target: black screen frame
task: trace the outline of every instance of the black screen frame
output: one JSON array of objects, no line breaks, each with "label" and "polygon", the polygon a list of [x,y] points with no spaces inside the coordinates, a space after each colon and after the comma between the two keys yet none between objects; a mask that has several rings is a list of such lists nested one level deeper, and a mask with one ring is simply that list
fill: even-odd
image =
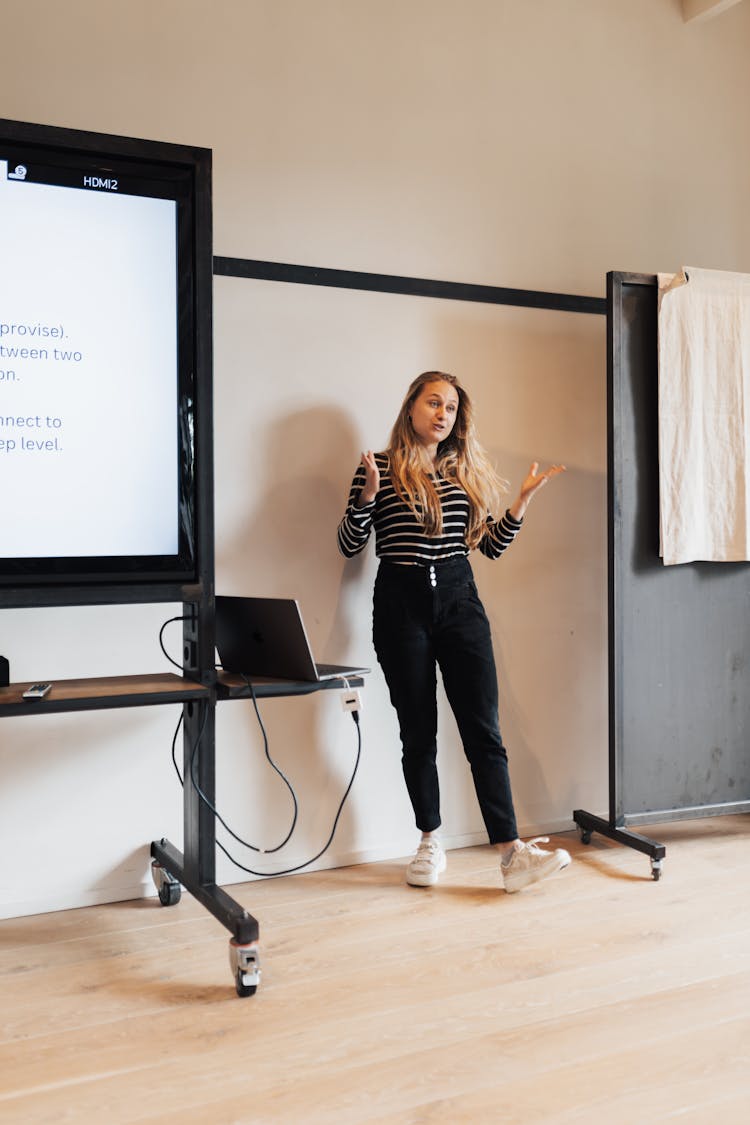
[{"label": "black screen frame", "polygon": [[65,182],[65,175],[93,174],[103,180],[116,176],[127,193],[174,199],[177,205],[177,304],[178,372],[175,417],[179,463],[177,508],[178,550],[174,555],[141,555],[0,559],[0,605],[34,605],[183,600],[185,589],[211,582],[213,545],[211,385],[212,275],[211,198],[211,152],[207,149],[0,119],[0,157],[28,163],[31,182]]}]

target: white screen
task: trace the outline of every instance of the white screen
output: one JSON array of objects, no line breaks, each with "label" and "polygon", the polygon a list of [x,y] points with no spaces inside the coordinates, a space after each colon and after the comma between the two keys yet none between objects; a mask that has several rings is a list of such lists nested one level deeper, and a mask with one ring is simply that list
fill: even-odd
[{"label": "white screen", "polygon": [[178,553],[176,201],[9,180],[7,161],[0,162],[0,400],[0,555],[4,558],[157,555]]}]

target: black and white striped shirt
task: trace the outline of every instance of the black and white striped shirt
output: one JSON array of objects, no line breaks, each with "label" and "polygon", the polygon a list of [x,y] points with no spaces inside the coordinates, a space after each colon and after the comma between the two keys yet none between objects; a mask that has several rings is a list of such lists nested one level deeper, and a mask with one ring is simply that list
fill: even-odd
[{"label": "black and white striped shirt", "polygon": [[[376,541],[376,556],[389,561],[422,565],[468,555],[469,549],[465,540],[470,509],[468,497],[460,487],[440,477],[435,482],[443,513],[443,534],[429,537],[413,513],[397,494],[388,473],[388,455],[379,452],[375,457],[381,475],[380,488],[374,501],[362,507],[355,506],[365,482],[365,470],[362,464],[358,466],[352,484],[345,514],[338,528],[338,546],[344,557],[351,558],[364,548],[374,526]],[[499,522],[488,516],[486,531],[479,544],[480,552],[491,559],[498,558],[514,540],[523,524],[507,512]]]}]

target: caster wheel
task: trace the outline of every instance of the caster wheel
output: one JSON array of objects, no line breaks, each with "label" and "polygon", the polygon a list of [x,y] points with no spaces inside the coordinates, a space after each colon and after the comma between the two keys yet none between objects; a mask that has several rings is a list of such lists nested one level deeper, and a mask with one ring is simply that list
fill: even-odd
[{"label": "caster wheel", "polygon": [[254,996],[260,981],[261,974],[257,940],[243,945],[230,938],[229,947],[229,956],[232,973],[234,977],[237,996],[242,997]]},{"label": "caster wheel", "polygon": [[585,846],[591,843],[592,833],[590,829],[580,828],[579,833],[581,841]]},{"label": "caster wheel", "polygon": [[164,882],[158,891],[158,895],[160,902],[163,906],[170,906],[175,905],[180,901],[181,895],[181,885],[176,882]]},{"label": "caster wheel", "polygon": [[257,984],[245,984],[245,974],[240,970],[238,970],[235,977],[235,984],[237,995],[240,997],[246,997],[253,996],[257,990]]},{"label": "caster wheel", "polygon": [[164,869],[161,864],[154,860],[151,865],[151,874],[158,893],[160,903],[164,906],[171,906],[176,904],[180,901],[181,893],[181,885],[178,880]]},{"label": "caster wheel", "polygon": [[651,867],[652,873],[652,877],[654,881],[658,881],[662,875],[661,861],[657,860],[652,860]]}]

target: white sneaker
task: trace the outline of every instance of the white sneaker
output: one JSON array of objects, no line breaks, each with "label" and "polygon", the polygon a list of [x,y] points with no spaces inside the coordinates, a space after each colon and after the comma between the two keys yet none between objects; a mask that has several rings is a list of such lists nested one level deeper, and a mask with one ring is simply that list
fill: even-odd
[{"label": "white sneaker", "polygon": [[571,858],[568,852],[562,848],[551,852],[538,847],[537,843],[549,843],[549,837],[537,837],[515,849],[508,863],[501,863],[501,867],[506,893],[514,893],[526,886],[558,872],[570,864]]},{"label": "white sneaker", "polygon": [[446,855],[438,841],[434,837],[421,840],[415,855],[408,865],[406,871],[406,881],[409,885],[418,886],[431,886],[437,883],[439,874],[443,872],[447,865]]}]

